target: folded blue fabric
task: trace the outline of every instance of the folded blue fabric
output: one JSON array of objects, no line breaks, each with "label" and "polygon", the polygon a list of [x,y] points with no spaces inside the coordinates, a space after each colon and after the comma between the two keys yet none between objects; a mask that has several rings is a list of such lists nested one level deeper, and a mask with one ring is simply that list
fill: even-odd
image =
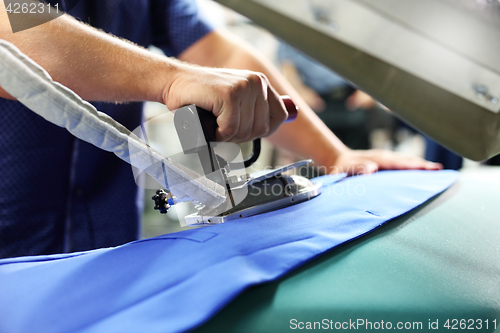
[{"label": "folded blue fabric", "polygon": [[273,280],[330,249],[369,232],[390,220],[409,211],[449,187],[459,175],[453,171],[390,171],[368,176],[361,176],[342,179],[342,176],[326,176],[315,179],[323,183],[323,193],[313,200],[276,211],[219,225],[195,229],[134,242],[119,247],[72,254],[15,258],[0,261],[0,332],[177,332],[194,328],[207,320],[249,286]]}]

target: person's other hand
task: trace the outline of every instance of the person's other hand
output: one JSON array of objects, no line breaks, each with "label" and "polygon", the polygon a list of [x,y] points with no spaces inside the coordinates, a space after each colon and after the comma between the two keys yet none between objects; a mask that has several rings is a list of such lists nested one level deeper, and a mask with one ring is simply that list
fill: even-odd
[{"label": "person's other hand", "polygon": [[367,110],[375,106],[375,102],[373,98],[369,95],[360,90],[356,90],[355,92],[350,95],[347,99],[345,103],[345,105],[348,110],[353,111],[359,109]]},{"label": "person's other hand", "polygon": [[411,169],[428,170],[439,170],[443,168],[442,164],[430,162],[418,157],[413,157],[407,156],[387,150],[371,149],[373,150],[347,150],[343,152],[337,157],[331,170],[332,173],[346,172],[350,175],[365,174],[369,174],[383,169],[386,170],[407,170]]},{"label": "person's other hand", "polygon": [[171,83],[165,89],[163,93],[163,101],[171,111],[192,103],[211,112],[217,117],[218,128],[215,136],[218,141],[243,142],[250,141],[256,138],[271,135],[286,119],[288,115],[283,102],[264,74],[249,71],[201,67],[179,64],[180,68]]}]

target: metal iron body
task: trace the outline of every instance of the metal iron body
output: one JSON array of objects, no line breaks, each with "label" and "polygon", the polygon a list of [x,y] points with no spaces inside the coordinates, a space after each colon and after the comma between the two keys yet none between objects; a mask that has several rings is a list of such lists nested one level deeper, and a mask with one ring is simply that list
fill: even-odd
[{"label": "metal iron body", "polygon": [[[187,225],[193,226],[203,224],[218,224],[233,220],[247,217],[279,209],[306,201],[315,197],[321,193],[321,183],[314,184],[308,179],[304,177],[296,175],[288,176],[281,173],[281,169],[269,171],[266,175],[251,176],[246,183],[238,187],[232,189],[228,189],[230,197],[243,190],[246,196],[240,203],[234,205],[229,198],[221,209],[223,212],[215,216],[209,211],[205,212],[201,210],[197,213],[189,215],[184,218]],[[303,165],[311,161],[302,161],[295,164]],[[292,164],[286,167],[299,167],[296,165]],[[269,177],[262,179],[263,176]]]},{"label": "metal iron body", "polygon": [[[195,206],[199,212],[184,217],[186,224],[190,226],[218,224],[275,210],[312,199],[321,193],[321,183],[314,183],[304,177],[296,175],[284,175],[283,173],[308,164],[311,160],[300,161],[280,168],[260,172],[250,175],[246,174],[245,169],[256,161],[260,152],[260,139],[253,140],[253,152],[249,158],[244,161],[228,161],[217,153],[219,144],[215,140],[215,133],[217,126],[216,119],[213,114],[194,105],[189,105],[175,111],[174,123],[184,154],[197,154],[202,166],[204,176],[226,188],[227,198],[225,202],[216,208],[212,208],[199,204]],[[155,202],[155,208],[164,214],[173,203],[172,196],[160,189],[153,198]],[[296,107],[289,99],[284,101],[289,110],[289,121],[296,117]]]},{"label": "metal iron body", "polygon": [[[253,140],[253,152],[249,158],[239,163],[227,161],[216,152],[215,131],[217,127],[216,119],[212,113],[192,105],[178,109],[175,113],[174,122],[183,150],[185,154],[198,154],[205,176],[223,186],[227,189],[227,198],[225,202],[215,209],[199,206],[198,212],[185,217],[186,224],[191,226],[223,223],[232,220],[251,216],[279,209],[311,199],[321,193],[321,184],[314,184],[304,177],[283,175],[284,172],[303,166],[311,162],[311,160],[302,161],[269,171],[248,175],[244,172],[234,176],[234,170],[244,170],[256,161],[260,152],[260,139]],[[292,120],[296,118],[296,109],[294,104],[290,105],[290,100],[285,98]]]}]

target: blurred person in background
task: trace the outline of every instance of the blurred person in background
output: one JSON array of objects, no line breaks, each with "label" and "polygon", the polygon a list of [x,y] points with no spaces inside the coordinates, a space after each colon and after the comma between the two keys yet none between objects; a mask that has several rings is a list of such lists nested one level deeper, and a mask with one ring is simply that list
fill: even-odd
[{"label": "blurred person in background", "polygon": [[352,149],[370,149],[370,133],[371,129],[368,112],[375,111],[376,102],[369,95],[357,89],[351,84],[325,66],[285,43],[280,41],[277,53],[277,60],[284,75],[310,107],[317,113],[319,117],[336,135],[342,142]]}]

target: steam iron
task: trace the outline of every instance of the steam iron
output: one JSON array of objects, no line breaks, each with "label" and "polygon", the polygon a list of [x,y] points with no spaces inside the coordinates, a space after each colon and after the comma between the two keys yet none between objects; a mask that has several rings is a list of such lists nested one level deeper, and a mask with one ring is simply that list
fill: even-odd
[{"label": "steam iron", "polygon": [[[197,154],[206,177],[227,188],[227,199],[223,204],[214,209],[210,209],[199,203],[195,207],[199,212],[184,217],[186,224],[190,226],[210,225],[222,223],[280,209],[312,199],[321,193],[321,183],[314,184],[307,178],[296,175],[286,175],[282,173],[308,164],[312,160],[305,160],[272,170],[261,171],[250,175],[246,174],[246,169],[256,161],[260,154],[261,146],[260,138],[253,141],[253,151],[250,157],[243,161],[235,162],[224,159],[217,151],[217,147],[220,143],[215,142],[215,134],[217,126],[216,118],[213,114],[194,105],[189,105],[176,110],[174,117],[174,124],[181,143],[184,154]],[[165,214],[173,202],[171,194],[164,190],[159,190],[153,198],[156,209]],[[295,105],[286,95],[282,97],[289,114],[287,122],[295,120],[297,114],[297,109]]]}]

